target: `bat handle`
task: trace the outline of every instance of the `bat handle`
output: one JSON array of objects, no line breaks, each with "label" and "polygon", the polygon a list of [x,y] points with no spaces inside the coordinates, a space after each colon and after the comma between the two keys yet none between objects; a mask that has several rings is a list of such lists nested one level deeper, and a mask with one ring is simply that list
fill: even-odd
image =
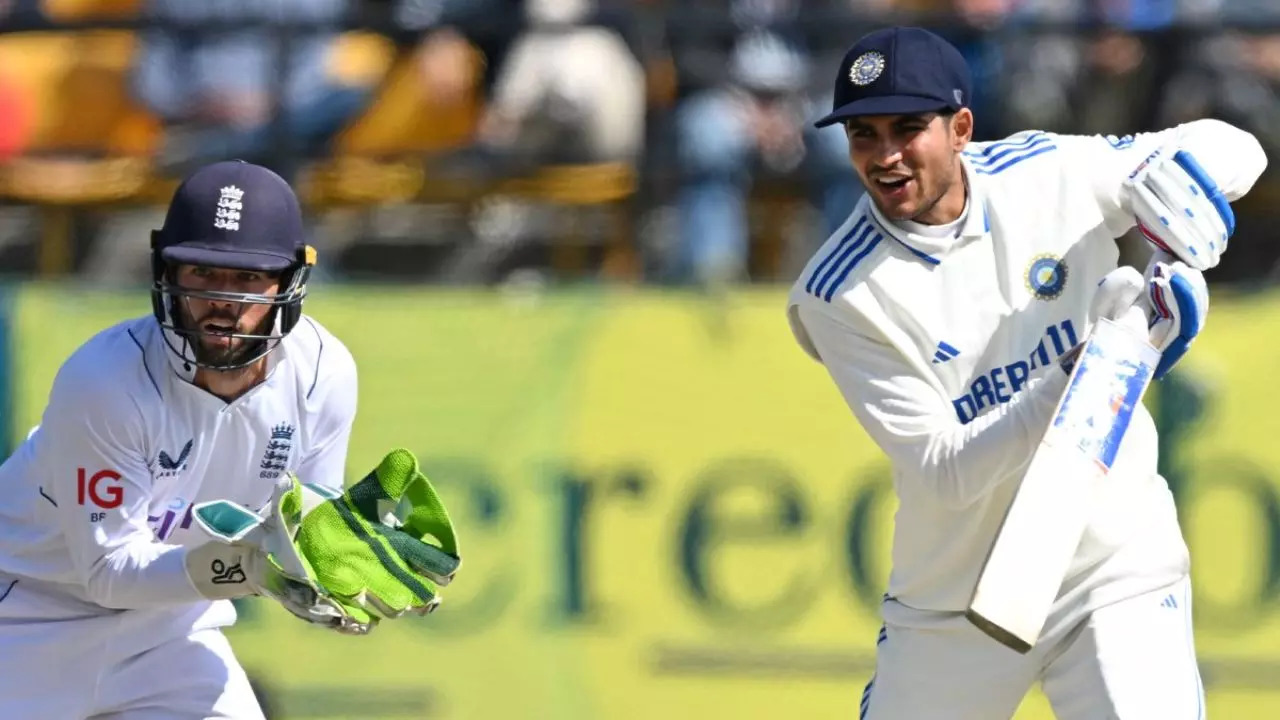
[{"label": "bat handle", "polygon": [[1153,307],[1150,292],[1144,288],[1144,292],[1140,293],[1134,304],[1125,311],[1115,322],[1149,343],[1150,330],[1158,316]]}]

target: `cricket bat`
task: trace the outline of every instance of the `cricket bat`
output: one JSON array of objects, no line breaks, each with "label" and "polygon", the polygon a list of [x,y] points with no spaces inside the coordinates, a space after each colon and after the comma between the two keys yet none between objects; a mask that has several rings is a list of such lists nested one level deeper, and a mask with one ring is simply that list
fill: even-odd
[{"label": "cricket bat", "polygon": [[998,641],[1020,653],[1026,653],[1036,644],[1083,534],[1095,494],[1109,472],[1131,418],[1153,376],[1161,354],[1147,340],[1144,305],[1135,305],[1121,322],[1099,319],[1082,350],[1050,423],[1023,476],[981,572],[965,617],[973,624]]}]

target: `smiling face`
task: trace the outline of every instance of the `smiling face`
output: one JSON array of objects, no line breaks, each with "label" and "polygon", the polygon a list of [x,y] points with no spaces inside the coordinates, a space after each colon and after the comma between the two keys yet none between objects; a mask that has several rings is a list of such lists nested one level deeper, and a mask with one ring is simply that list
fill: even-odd
[{"label": "smiling face", "polygon": [[[178,305],[181,325],[191,331],[193,349],[199,363],[214,365],[234,365],[255,350],[256,340],[235,335],[268,335],[274,319],[273,306],[265,303],[249,303],[184,295]],[[279,274],[184,264],[176,268],[174,281],[181,289],[199,292],[218,292],[259,295],[273,295],[279,291]]]},{"label": "smiling face", "polygon": [[956,220],[964,209],[965,189],[960,153],[972,137],[973,119],[970,109],[963,108],[953,114],[928,113],[905,115],[885,115],[854,117],[846,121],[851,161],[877,207],[884,216],[895,221],[910,220],[926,224],[942,224]]}]

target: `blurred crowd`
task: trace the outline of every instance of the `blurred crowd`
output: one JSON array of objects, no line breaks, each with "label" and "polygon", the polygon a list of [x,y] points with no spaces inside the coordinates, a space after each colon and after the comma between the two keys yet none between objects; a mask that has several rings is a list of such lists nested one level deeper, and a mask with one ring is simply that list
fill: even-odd
[{"label": "blurred crowd", "polygon": [[[1275,0],[0,0],[0,167],[24,159],[115,156],[142,157],[158,176],[178,177],[199,163],[233,156],[261,162],[296,180],[319,161],[339,157],[422,159],[428,178],[470,173],[499,178],[533,177],[544,167],[615,168],[633,178],[622,204],[635,273],[645,281],[679,285],[779,279],[846,217],[862,191],[847,161],[847,143],[839,127],[815,130],[810,122],[830,107],[834,67],[853,38],[888,21],[925,25],[951,39],[969,60],[975,76],[977,140],[993,139],[1023,129],[1126,135],[1212,115],[1255,132],[1274,158],[1280,149],[1280,3]],[[1245,238],[1224,260],[1221,279],[1280,280],[1280,243]],[[79,28],[59,51],[92,62],[98,72],[71,78],[48,71],[54,59],[34,57],[28,43],[63,26]],[[1243,214],[1280,220],[1280,164],[1274,161]],[[83,29],[99,21],[131,33],[118,67]],[[512,205],[480,204],[491,219],[465,225],[474,235],[513,215]],[[614,175],[585,174],[579,183],[601,183]],[[57,88],[38,87],[38,78],[57,77]],[[785,207],[782,223],[766,210]],[[1266,222],[1241,225],[1259,233]]]}]

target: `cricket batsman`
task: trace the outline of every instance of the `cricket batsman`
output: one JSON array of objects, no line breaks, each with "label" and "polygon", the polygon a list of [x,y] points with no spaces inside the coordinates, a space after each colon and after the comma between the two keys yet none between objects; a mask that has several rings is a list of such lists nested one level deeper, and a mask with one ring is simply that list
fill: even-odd
[{"label": "cricket batsman", "polygon": [[149,314],[110,327],[88,340],[63,363],[55,379],[41,423],[0,470],[0,718],[98,720],[261,719],[263,712],[221,629],[235,622],[234,598],[258,595],[273,598],[301,619],[345,633],[363,634],[385,619],[431,611],[461,561],[449,516],[409,451],[394,450],[366,477],[344,491],[344,466],[357,403],[357,370],[345,344],[301,310],[315,253],[305,242],[298,200],[285,180],[261,166],[233,160],[205,166],[183,181],[172,198],[163,227],[152,235],[154,281]]},{"label": "cricket batsman", "polygon": [[[1118,319],[1137,304],[1150,305],[1152,322],[1137,325],[1162,356],[1153,376],[1159,379],[1184,354],[1205,322],[1209,299],[1202,272],[1216,266],[1235,227],[1230,203],[1247,192],[1267,165],[1256,138],[1219,120],[1201,120],[1161,131],[1120,138],[1025,131],[996,142],[972,142],[971,77],[958,50],[922,28],[895,27],[866,34],[848,51],[836,76],[834,109],[818,125],[843,124],[852,162],[868,191],[846,222],[810,260],[788,295],[788,323],[804,351],[824,366],[861,425],[891,460],[898,508],[875,672],[862,694],[859,717],[874,720],[992,720],[1011,717],[1032,685],[1039,681],[1059,720],[1194,720],[1206,714],[1192,635],[1189,557],[1166,481],[1158,474],[1155,422],[1139,403],[1038,643],[1027,654],[1016,653],[977,629],[963,617],[986,553],[1065,388],[1075,354],[1099,318]],[[1150,242],[1153,253],[1145,274],[1119,265],[1116,238],[1136,227]]]}]

